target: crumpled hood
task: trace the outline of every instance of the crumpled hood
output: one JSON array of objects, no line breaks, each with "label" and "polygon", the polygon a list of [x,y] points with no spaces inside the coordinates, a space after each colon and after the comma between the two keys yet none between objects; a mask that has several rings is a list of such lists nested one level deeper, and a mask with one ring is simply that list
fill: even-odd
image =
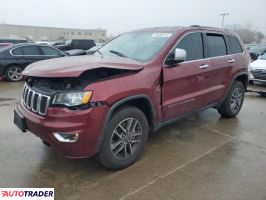
[{"label": "crumpled hood", "polygon": [[140,62],[131,59],[119,57],[103,57],[94,55],[90,56],[86,56],[64,57],[62,58],[50,59],[37,62],[31,64],[23,71],[23,75],[27,76],[42,77],[78,77],[84,72],[91,69],[102,68],[109,68],[129,70],[136,71],[143,69],[143,64]]},{"label": "crumpled hood", "polygon": [[262,69],[266,69],[266,60],[259,59],[257,60],[256,60],[251,63],[250,64],[250,68],[251,70]]}]

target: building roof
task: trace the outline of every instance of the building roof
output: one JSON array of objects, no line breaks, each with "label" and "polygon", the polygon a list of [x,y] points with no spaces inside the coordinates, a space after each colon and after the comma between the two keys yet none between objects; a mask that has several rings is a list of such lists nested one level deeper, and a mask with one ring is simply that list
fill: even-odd
[{"label": "building roof", "polygon": [[67,28],[57,27],[41,26],[24,25],[6,24],[7,23],[2,24],[4,23],[0,24],[0,25],[4,26],[15,27],[20,27],[35,28],[42,28],[57,29],[72,30],[89,31],[93,31],[95,32],[100,31],[98,32],[106,31],[106,29],[100,29],[102,28],[94,29],[90,29],[74,28]]}]

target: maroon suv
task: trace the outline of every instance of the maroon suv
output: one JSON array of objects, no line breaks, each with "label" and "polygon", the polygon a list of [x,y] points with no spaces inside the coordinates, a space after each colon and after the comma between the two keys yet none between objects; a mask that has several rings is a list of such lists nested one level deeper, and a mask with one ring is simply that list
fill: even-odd
[{"label": "maroon suv", "polygon": [[208,27],[192,26],[190,27],[170,27],[150,28],[124,33],[107,44],[91,56],[68,57],[42,61],[30,65],[24,71],[26,79],[22,97],[15,110],[14,122],[23,131],[29,131],[37,135],[46,143],[54,147],[66,157],[73,158],[84,158],[96,154],[104,166],[115,169],[126,167],[136,161],[140,155],[150,133],[189,114],[208,108],[216,108],[223,117],[233,117],[238,114],[242,106],[247,85],[249,56],[238,36],[231,31]]}]

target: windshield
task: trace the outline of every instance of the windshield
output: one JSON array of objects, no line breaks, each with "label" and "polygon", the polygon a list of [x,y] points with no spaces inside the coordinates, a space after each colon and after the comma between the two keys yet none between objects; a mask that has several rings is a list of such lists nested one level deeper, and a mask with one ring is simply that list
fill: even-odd
[{"label": "windshield", "polygon": [[266,60],[266,53],[264,53],[264,54],[260,56],[261,61],[262,60]]},{"label": "windshield", "polygon": [[126,33],[121,35],[105,45],[100,50],[99,54],[101,54],[104,56],[114,56],[125,57],[145,62],[151,59],[158,53],[174,34],[175,33],[168,33],[146,32],[129,32],[131,33]]}]

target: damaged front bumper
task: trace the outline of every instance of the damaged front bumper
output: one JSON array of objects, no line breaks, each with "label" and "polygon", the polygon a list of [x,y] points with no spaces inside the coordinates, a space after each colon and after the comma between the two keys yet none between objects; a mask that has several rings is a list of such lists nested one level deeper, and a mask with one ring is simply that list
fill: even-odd
[{"label": "damaged front bumper", "polygon": [[[95,153],[98,140],[102,132],[104,126],[105,118],[107,112],[109,108],[106,104],[98,107],[92,108],[85,110],[70,110],[67,108],[52,107],[48,108],[47,116],[42,116],[35,114],[30,111],[21,102],[18,103],[15,111],[24,118],[26,126],[25,129],[31,132],[42,139],[44,142],[49,144],[66,157],[71,158],[78,158],[89,157]],[[58,138],[58,133],[67,140],[68,139],[73,140],[70,142],[66,142]],[[75,134],[73,135],[63,135],[61,134]]]}]

